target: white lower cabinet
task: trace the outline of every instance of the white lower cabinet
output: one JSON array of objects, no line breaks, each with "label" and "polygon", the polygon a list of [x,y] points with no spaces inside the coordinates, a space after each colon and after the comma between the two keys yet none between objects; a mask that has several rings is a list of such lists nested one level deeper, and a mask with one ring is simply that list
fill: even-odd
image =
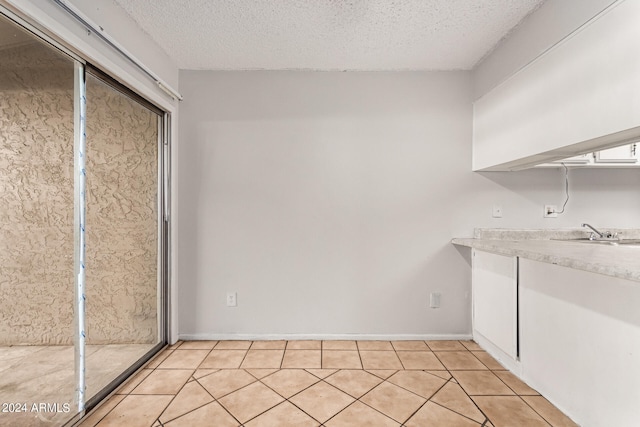
[{"label": "white lower cabinet", "polygon": [[499,359],[505,366],[510,365],[510,361],[515,361],[517,357],[517,343],[518,339],[517,280],[517,257],[497,255],[473,249],[472,281],[473,297],[473,332],[474,338],[478,343],[492,346],[491,353]]},{"label": "white lower cabinet", "polygon": [[474,249],[472,265],[473,311],[473,336],[478,344],[582,427],[635,427],[640,425],[640,283],[632,281],[527,259],[492,254]]},{"label": "white lower cabinet", "polygon": [[522,378],[583,427],[615,426],[622,427],[640,426],[640,283],[521,258],[519,263],[520,311],[520,360]]}]

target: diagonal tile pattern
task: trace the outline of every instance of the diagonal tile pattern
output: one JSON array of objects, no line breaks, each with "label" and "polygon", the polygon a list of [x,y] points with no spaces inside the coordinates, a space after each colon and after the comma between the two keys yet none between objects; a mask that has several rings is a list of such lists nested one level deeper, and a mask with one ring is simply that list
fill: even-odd
[{"label": "diagonal tile pattern", "polygon": [[276,426],[343,427],[368,425],[377,426],[504,426],[508,425],[570,427],[577,425],[542,396],[503,367],[473,341],[322,341],[199,341],[179,342],[161,352],[113,395],[83,420],[81,427],[128,426],[234,426]]}]

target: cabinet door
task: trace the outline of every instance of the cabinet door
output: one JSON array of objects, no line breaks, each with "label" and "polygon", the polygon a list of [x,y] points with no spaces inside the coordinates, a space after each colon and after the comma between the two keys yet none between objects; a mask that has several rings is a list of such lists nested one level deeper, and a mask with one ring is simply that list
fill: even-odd
[{"label": "cabinet door", "polygon": [[517,356],[517,258],[498,255],[474,250],[473,255],[473,274],[472,278],[473,296],[473,320],[474,338],[478,333],[491,342],[510,357],[515,360]]}]

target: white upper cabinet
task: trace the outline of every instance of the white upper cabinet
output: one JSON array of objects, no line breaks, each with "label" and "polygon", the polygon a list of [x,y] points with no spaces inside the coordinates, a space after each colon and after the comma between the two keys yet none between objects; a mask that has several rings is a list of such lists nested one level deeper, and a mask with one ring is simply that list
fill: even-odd
[{"label": "white upper cabinet", "polygon": [[619,0],[474,103],[473,155],[473,170],[515,170],[633,142],[640,137],[640,24],[640,0]]}]

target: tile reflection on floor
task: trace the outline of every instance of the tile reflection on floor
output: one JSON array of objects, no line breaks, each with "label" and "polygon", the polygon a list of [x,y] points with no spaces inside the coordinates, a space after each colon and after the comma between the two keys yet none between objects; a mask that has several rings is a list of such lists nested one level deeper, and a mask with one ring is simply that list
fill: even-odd
[{"label": "tile reflection on floor", "polygon": [[[15,346],[0,346],[0,403],[14,406],[0,408],[0,426],[33,427],[62,425],[75,415],[77,407],[75,403],[76,382],[74,354],[74,346]],[[85,350],[86,358],[86,394],[90,397],[97,393],[154,347],[150,344],[105,344],[103,345],[87,345]],[[26,407],[26,411],[16,411]]]},{"label": "tile reflection on floor", "polygon": [[178,343],[165,349],[82,422],[82,427],[129,426],[165,427],[186,426],[329,426],[495,426],[576,426],[573,422],[535,391],[510,373],[472,341],[192,341]]}]

